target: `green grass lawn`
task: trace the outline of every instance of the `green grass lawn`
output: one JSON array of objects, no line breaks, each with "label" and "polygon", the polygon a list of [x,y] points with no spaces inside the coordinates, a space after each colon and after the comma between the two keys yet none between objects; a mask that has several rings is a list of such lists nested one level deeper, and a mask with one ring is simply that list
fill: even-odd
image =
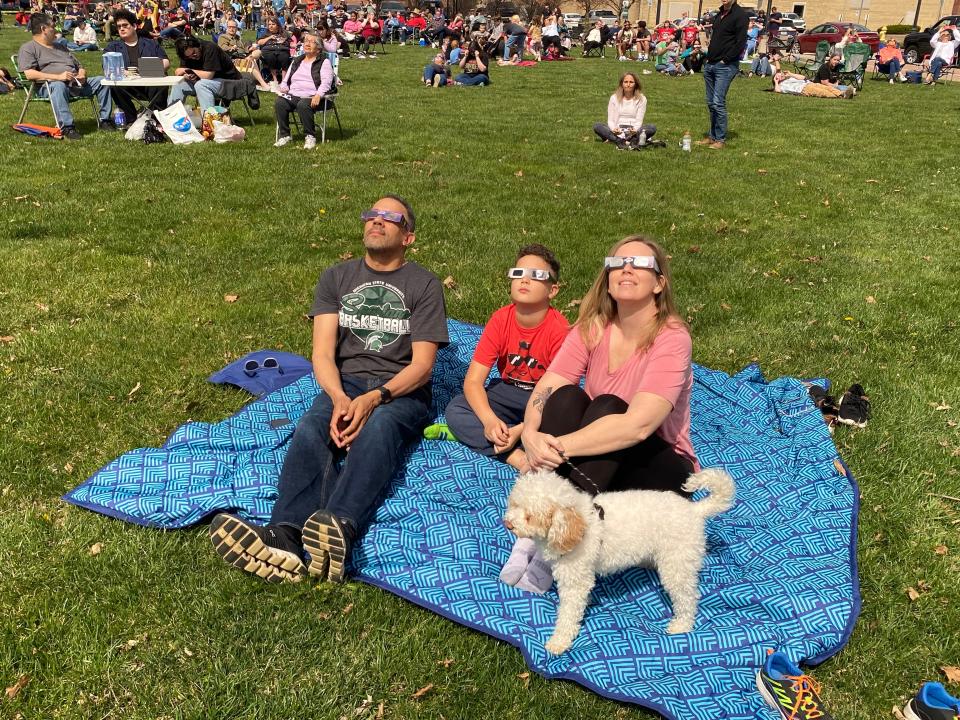
[{"label": "green grass lawn", "polygon": [[[638,230],[660,238],[672,254],[678,301],[691,323],[696,362],[730,372],[757,361],[769,376],[829,376],[841,389],[859,380],[873,400],[873,419],[865,430],[838,429],[835,443],[859,481],[863,495],[858,556],[864,609],[847,648],[814,671],[834,716],[848,720],[882,719],[925,679],[943,679],[939,666],[960,666],[959,540],[960,498],[960,294],[958,288],[960,87],[893,86],[872,80],[853,102],[773,95],[759,80],[737,80],[729,93],[731,137],[726,151],[679,152],[678,137],[707,129],[701,78],[643,77],[649,112],[667,148],[624,154],[593,141],[592,130],[624,65],[610,59],[548,64],[529,69],[494,69],[492,87],[427,89],[417,82],[429,50],[393,47],[385,58],[343,62],[342,115],[347,135],[309,153],[293,145],[275,151],[270,95],[243,145],[147,146],[94,131],[88,103],[74,105],[83,141],[72,143],[27,138],[10,130],[22,99],[0,95],[0,617],[0,688],[29,675],[29,685],[12,701],[0,698],[0,717],[49,718],[351,717],[368,697],[390,717],[465,718],[652,717],[644,711],[606,701],[574,684],[528,676],[519,651],[369,586],[266,585],[228,567],[212,552],[205,528],[173,533],[142,529],[63,504],[58,497],[128,448],[157,445],[186,419],[217,421],[239,409],[248,397],[205,383],[206,376],[229,360],[264,346],[309,354],[310,332],[304,318],[318,274],[345,252],[361,253],[359,212],[386,191],[407,195],[419,214],[416,260],[457,285],[446,292],[450,316],[480,323],[506,299],[502,272],[521,243],[540,240],[555,249],[563,264],[562,309],[585,292],[609,243]],[[0,57],[8,57],[27,36],[9,28],[0,32]],[[35,104],[27,120],[50,123],[49,109]],[[435,688],[418,701],[410,696],[431,682]],[[83,58],[95,70],[99,53]]]}]

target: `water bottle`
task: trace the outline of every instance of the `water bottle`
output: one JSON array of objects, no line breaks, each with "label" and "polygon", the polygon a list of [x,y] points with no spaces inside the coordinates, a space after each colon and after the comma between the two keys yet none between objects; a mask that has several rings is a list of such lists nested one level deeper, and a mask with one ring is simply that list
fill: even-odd
[{"label": "water bottle", "polygon": [[684,152],[691,152],[692,148],[692,138],[688,129],[683,135],[682,140],[681,147]]},{"label": "water bottle", "polygon": [[113,118],[113,123],[116,128],[122,128],[125,124],[126,121],[125,114],[122,110],[118,108],[115,112]]},{"label": "water bottle", "polygon": [[642,129],[639,135],[638,140],[638,147],[644,147],[647,143],[647,136],[645,130]]}]

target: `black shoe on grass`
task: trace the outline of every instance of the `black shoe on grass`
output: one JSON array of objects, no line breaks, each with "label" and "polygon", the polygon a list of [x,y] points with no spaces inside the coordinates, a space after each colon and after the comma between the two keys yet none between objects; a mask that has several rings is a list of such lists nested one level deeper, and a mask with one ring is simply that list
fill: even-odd
[{"label": "black shoe on grass", "polygon": [[307,571],[313,576],[339,583],[344,581],[346,576],[346,563],[350,556],[354,535],[350,522],[341,519],[324,510],[318,510],[310,516],[304,525],[302,535],[303,546],[312,557]]},{"label": "black shoe on grass", "polygon": [[65,139],[73,141],[77,141],[81,139],[81,135],[74,126],[67,126],[61,129],[61,136]]},{"label": "black shoe on grass", "polygon": [[949,695],[942,684],[934,682],[929,682],[924,684],[916,696],[910,700],[903,710],[905,720],[956,720],[960,715],[960,699]]},{"label": "black shoe on grass", "polygon": [[810,385],[808,390],[809,394],[815,405],[821,412],[827,425],[829,430],[832,434],[837,421],[839,411],[833,396],[827,394],[825,390],[817,385]]},{"label": "black shoe on grass", "polygon": [[840,401],[839,410],[837,419],[840,423],[861,428],[865,427],[870,416],[871,408],[869,400],[861,384],[853,384],[843,395]]},{"label": "black shoe on grass", "polygon": [[222,513],[215,516],[211,524],[209,534],[216,551],[228,564],[255,575],[269,582],[298,581],[306,574],[306,567],[300,556],[300,549],[290,535],[290,531],[286,527],[260,526],[247,522],[236,516]]},{"label": "black shoe on grass", "polygon": [[768,651],[768,655],[756,678],[756,684],[761,696],[770,707],[777,711],[783,720],[833,720],[832,716],[823,708],[819,695],[820,687],[818,683],[795,666],[784,653]]}]

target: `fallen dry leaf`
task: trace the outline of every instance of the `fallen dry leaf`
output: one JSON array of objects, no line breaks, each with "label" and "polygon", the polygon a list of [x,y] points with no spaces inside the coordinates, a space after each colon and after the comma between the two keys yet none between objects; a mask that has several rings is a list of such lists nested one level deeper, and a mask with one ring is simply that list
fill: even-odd
[{"label": "fallen dry leaf", "polygon": [[25,675],[21,675],[13,685],[9,687],[7,687],[5,692],[7,700],[13,700],[19,693],[22,690],[29,684],[29,676]]},{"label": "fallen dry leaf", "polygon": [[865,298],[866,303],[870,304],[874,304],[877,302],[874,296],[870,295]]},{"label": "fallen dry leaf", "polygon": [[677,229],[677,227],[676,225],[672,223],[670,229],[671,234],[673,232]]},{"label": "fallen dry leaf", "polygon": [[946,545],[937,545],[934,550],[935,554],[943,556],[948,554],[949,550]]},{"label": "fallen dry leaf", "polygon": [[761,175],[765,175],[767,174],[767,170],[765,169],[757,169],[757,174]]},{"label": "fallen dry leaf", "polygon": [[830,205],[830,198],[825,196],[822,201],[822,203],[825,207],[829,207]]},{"label": "fallen dry leaf", "polygon": [[353,258],[353,253],[350,251],[345,251],[338,256],[340,260],[341,260],[345,261],[350,259]]},{"label": "fallen dry leaf", "polygon": [[422,699],[426,695],[434,688],[434,684],[430,683],[416,691],[410,698],[416,700]]},{"label": "fallen dry leaf", "polygon": [[91,556],[96,556],[100,554],[103,549],[103,545],[101,542],[97,542],[89,548],[88,554]]},{"label": "fallen dry leaf", "polygon": [[4,336],[0,336],[0,344],[8,344],[12,343],[15,339],[15,337],[11,335],[8,335]]},{"label": "fallen dry leaf", "polygon": [[190,650],[187,648],[183,648],[183,653],[188,657],[193,657],[194,653]]},{"label": "fallen dry leaf", "polygon": [[436,662],[437,664],[443,666],[444,668],[448,668],[456,661],[452,658],[447,658]]},{"label": "fallen dry leaf", "polygon": [[731,306],[725,302],[720,304],[721,308],[726,311],[730,311],[731,310]]},{"label": "fallen dry leaf", "polygon": [[523,177],[523,171],[521,170],[517,170],[514,174],[517,178]]},{"label": "fallen dry leaf", "polygon": [[517,675],[518,678],[522,680],[525,688],[529,688],[530,676],[530,672],[524,672]]},{"label": "fallen dry leaf", "polygon": [[893,706],[891,712],[895,720],[906,720],[899,706]]},{"label": "fallen dry leaf", "polygon": [[358,717],[364,714],[371,708],[373,704],[373,700],[372,696],[368,694],[364,700],[357,707],[354,711],[354,717]]},{"label": "fallen dry leaf", "polygon": [[920,594],[912,586],[906,589],[907,595],[911,601],[916,601],[920,598]]},{"label": "fallen dry leaf", "polygon": [[922,579],[917,582],[917,588],[921,593],[925,593],[931,591],[931,586],[928,582]]},{"label": "fallen dry leaf", "polygon": [[701,250],[701,246],[697,245],[693,245],[688,248],[688,253],[692,254],[696,254],[700,252]]},{"label": "fallen dry leaf", "polygon": [[384,717],[385,708],[385,704],[382,700],[378,706],[378,708],[375,717],[378,720],[382,720]]},{"label": "fallen dry leaf", "polygon": [[341,612],[342,615],[347,615],[352,611],[354,607],[354,603],[350,603],[344,607]]},{"label": "fallen dry leaf", "polygon": [[940,669],[944,674],[950,683],[960,683],[960,667],[950,666],[941,666]]},{"label": "fallen dry leaf", "polygon": [[579,299],[574,299],[569,302],[566,307],[571,308],[579,306],[583,300],[578,298]]},{"label": "fallen dry leaf", "polygon": [[229,303],[233,303],[238,302],[239,296],[235,294],[225,294],[223,297],[224,302]]},{"label": "fallen dry leaf", "polygon": [[138,382],[127,394],[128,399],[133,397],[141,388],[142,387],[140,382]]},{"label": "fallen dry leaf", "polygon": [[453,289],[456,285],[456,281],[452,276],[448,275],[442,282],[443,286],[448,289]]},{"label": "fallen dry leaf", "polygon": [[931,403],[936,411],[944,411],[952,409],[951,405],[942,402],[935,405]]},{"label": "fallen dry leaf", "polygon": [[49,310],[49,305],[39,302],[35,302],[35,304],[36,308],[42,312],[48,312]]},{"label": "fallen dry leaf", "polygon": [[879,184],[879,180],[870,178],[872,179],[866,179],[865,182],[871,184]]}]

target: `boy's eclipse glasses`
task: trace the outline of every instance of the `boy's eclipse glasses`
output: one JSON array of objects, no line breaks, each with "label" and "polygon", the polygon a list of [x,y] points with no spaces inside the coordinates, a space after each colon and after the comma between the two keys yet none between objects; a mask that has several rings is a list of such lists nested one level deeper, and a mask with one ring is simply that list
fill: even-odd
[{"label": "boy's eclipse glasses", "polygon": [[634,269],[651,269],[659,275],[661,272],[655,256],[612,256],[604,258],[604,267],[609,270],[623,268],[626,264],[630,264]]},{"label": "boy's eclipse glasses", "polygon": [[520,279],[525,277],[529,277],[535,280],[544,281],[553,280],[553,275],[549,271],[533,268],[526,268],[514,267],[507,270],[507,277],[510,279]]}]

